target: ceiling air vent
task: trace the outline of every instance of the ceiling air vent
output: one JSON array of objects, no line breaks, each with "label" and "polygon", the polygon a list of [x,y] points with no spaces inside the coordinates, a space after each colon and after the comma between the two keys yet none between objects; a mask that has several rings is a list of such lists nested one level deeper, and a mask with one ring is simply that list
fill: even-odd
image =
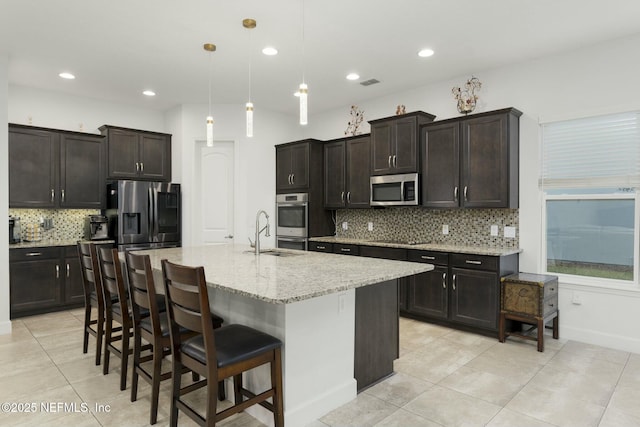
[{"label": "ceiling air vent", "polygon": [[380,81],[374,78],[363,81],[359,83],[364,86],[369,86],[375,84],[380,83]]}]

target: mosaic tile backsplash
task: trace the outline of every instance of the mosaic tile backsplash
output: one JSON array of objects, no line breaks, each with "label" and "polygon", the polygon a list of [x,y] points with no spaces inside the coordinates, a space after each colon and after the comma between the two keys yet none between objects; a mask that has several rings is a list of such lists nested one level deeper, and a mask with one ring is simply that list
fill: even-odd
[{"label": "mosaic tile backsplash", "polygon": [[29,224],[36,224],[39,226],[44,219],[51,219],[53,227],[48,230],[41,229],[42,240],[73,240],[84,237],[84,232],[85,216],[93,214],[99,214],[100,210],[70,209],[62,209],[58,210],[50,209],[9,209],[9,215],[20,218],[22,236],[22,240],[25,241],[27,228]]},{"label": "mosaic tile backsplash", "polygon": [[[501,247],[499,248],[519,248],[519,220],[518,209],[477,209],[437,210],[414,207],[402,207],[400,208],[370,209],[349,209],[336,211],[336,236],[340,237],[370,240],[393,240],[452,245]],[[504,238],[504,226],[516,227],[516,238]],[[491,225],[498,225],[498,236],[491,236]],[[443,235],[443,225],[448,225],[449,234]],[[348,222],[348,229],[343,231],[342,222]],[[373,223],[373,231],[368,231],[368,222]]]}]

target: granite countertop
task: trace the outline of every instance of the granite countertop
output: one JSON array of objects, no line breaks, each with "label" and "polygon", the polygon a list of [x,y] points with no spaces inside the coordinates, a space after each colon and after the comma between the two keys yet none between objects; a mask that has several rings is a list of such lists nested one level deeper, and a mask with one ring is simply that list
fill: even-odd
[{"label": "granite countertop", "polygon": [[[43,239],[39,241],[35,241],[31,242],[27,241],[23,241],[19,243],[9,244],[9,249],[33,248],[42,247],[72,246],[76,246],[78,241],[88,241],[82,238],[78,238],[76,239]],[[99,243],[115,243],[115,240],[98,240],[90,242]]]},{"label": "granite countertop", "polygon": [[444,252],[494,256],[504,256],[522,252],[521,248],[508,248],[473,246],[447,245],[441,244],[425,243],[413,244],[385,242],[372,240],[347,238],[332,236],[326,236],[324,237],[315,237],[308,239],[311,241],[330,243],[336,243],[360,245],[411,249],[418,250],[424,250]]},{"label": "granite countertop", "polygon": [[432,270],[433,265],[343,255],[280,249],[276,249],[282,256],[263,254],[256,256],[248,245],[224,244],[210,246],[161,249],[137,251],[137,253],[150,255],[152,267],[160,270],[162,258],[183,265],[204,267],[208,286],[239,294],[271,303],[285,304],[330,294]]}]

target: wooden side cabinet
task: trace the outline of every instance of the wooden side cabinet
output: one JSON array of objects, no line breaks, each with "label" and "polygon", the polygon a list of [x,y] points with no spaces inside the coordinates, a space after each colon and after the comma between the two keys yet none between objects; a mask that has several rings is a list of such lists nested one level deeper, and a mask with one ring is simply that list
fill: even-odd
[{"label": "wooden side cabinet", "polygon": [[324,145],[324,206],[328,209],[351,208],[368,208],[370,204],[370,188],[369,184],[370,172],[370,138],[367,134],[329,142]]},{"label": "wooden side cabinet", "polygon": [[[499,336],[499,341],[504,342],[507,336],[512,335],[527,339],[537,340],[537,348],[539,352],[544,352],[544,330],[547,323],[552,320],[553,324],[553,339],[559,339],[558,276],[526,273],[518,273],[501,278],[501,302]],[[506,332],[506,320],[513,320],[533,325],[537,332],[537,336],[530,336],[516,331]]]}]

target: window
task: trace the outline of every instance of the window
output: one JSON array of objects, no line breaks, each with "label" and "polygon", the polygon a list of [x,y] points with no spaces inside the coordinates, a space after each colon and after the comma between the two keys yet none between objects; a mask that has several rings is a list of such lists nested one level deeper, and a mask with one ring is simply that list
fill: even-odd
[{"label": "window", "polygon": [[640,112],[626,113],[553,123],[543,125],[541,189],[543,193],[543,206],[544,236],[543,249],[546,272],[563,276],[564,281],[583,284],[630,287],[638,285],[639,232],[640,150]]}]

